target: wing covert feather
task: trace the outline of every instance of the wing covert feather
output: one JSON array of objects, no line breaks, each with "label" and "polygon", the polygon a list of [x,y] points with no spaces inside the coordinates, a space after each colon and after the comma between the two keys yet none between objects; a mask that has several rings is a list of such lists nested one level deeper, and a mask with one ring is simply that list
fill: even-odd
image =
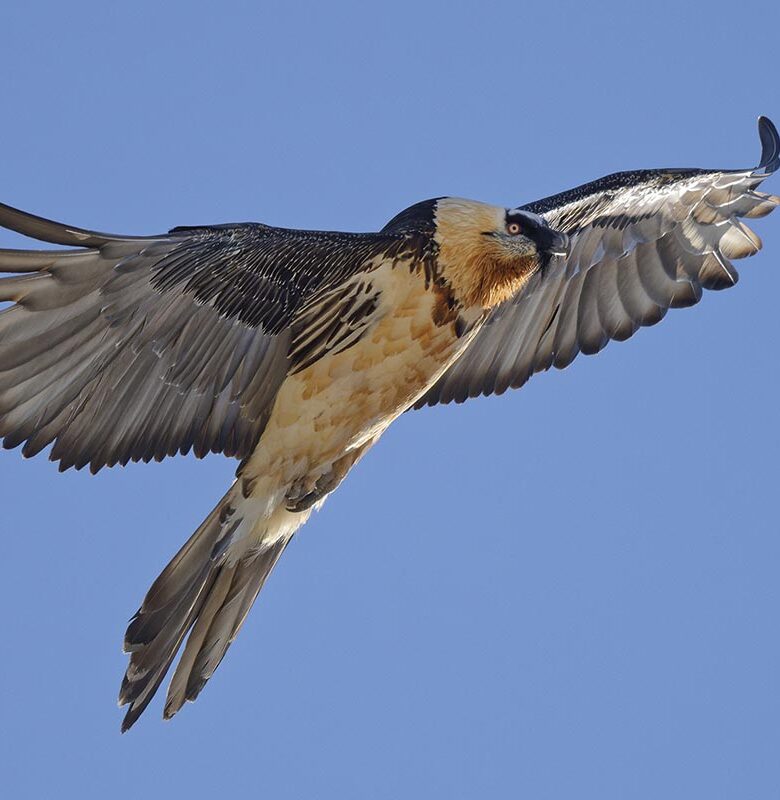
[{"label": "wing covert feather", "polygon": [[780,204],[780,198],[757,191],[759,184],[780,167],[780,138],[773,124],[763,116],[758,123],[763,152],[758,168],[739,171],[684,169],[648,170],[615,174],[523,207],[544,217],[551,227],[566,232],[572,241],[568,257],[555,257],[543,272],[537,272],[518,295],[493,311],[460,358],[416,404],[416,408],[502,392],[522,385],[536,372],[568,366],[578,353],[597,353],[612,339],[626,340],[641,327],[658,323],[670,308],[688,307],[700,301],[703,290],[733,287],[739,277],[730,260],[754,255],[761,247],[761,240],[740,218],[762,218]]},{"label": "wing covert feather", "polygon": [[[355,283],[352,278],[371,271],[382,258],[411,259],[419,246],[406,233],[346,234],[287,230],[254,224],[175,229],[157,237],[128,237],[82,231],[0,205],[0,225],[60,245],[87,245],[83,249],[42,251],[0,250],[0,272],[17,273],[0,280],[0,300],[15,303],[0,313],[0,435],[6,448],[24,444],[23,454],[31,456],[53,443],[51,456],[62,468],[90,466],[92,472],[106,466],[194,451],[199,456],[215,451],[242,459],[251,454],[265,426],[281,382],[300,365],[300,337],[324,320],[329,326],[327,339],[307,349],[307,364],[335,348],[351,346],[370,322],[377,304],[368,279]],[[363,288],[344,299],[342,286]]]}]

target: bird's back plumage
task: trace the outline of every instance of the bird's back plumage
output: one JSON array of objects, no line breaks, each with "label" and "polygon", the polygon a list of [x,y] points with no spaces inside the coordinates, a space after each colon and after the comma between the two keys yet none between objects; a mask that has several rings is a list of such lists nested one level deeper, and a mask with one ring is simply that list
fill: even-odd
[{"label": "bird's back plumage", "polygon": [[[0,251],[0,271],[25,273],[0,281],[0,299],[17,303],[0,317],[0,433],[7,448],[24,443],[24,455],[34,455],[53,442],[52,458],[64,468],[90,466],[93,472],[107,465],[160,458],[193,449],[198,456],[215,451],[242,459],[252,453],[266,422],[276,394],[287,373],[332,347],[355,330],[371,312],[370,302],[354,307],[343,324],[341,288],[352,276],[370,272],[384,259],[426,261],[423,242],[412,233],[342,234],[294,231],[253,224],[182,229],[157,237],[124,237],[80,231],[1,206],[0,225],[63,245],[82,238],[87,247],[74,251]],[[335,306],[329,328],[312,342],[310,306],[317,304],[325,314],[331,301]]]}]

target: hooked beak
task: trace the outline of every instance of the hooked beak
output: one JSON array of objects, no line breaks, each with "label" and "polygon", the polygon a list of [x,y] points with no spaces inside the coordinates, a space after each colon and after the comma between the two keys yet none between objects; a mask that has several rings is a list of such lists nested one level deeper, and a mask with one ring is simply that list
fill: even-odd
[{"label": "hooked beak", "polygon": [[539,249],[550,256],[568,256],[570,248],[570,241],[567,234],[550,228],[545,228],[540,232],[539,243]]}]

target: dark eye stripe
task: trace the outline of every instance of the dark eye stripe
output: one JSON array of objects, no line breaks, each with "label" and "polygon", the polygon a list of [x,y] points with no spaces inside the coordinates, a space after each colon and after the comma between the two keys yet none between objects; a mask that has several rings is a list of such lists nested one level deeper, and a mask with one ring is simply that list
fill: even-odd
[{"label": "dark eye stripe", "polygon": [[506,223],[507,227],[512,224],[516,224],[520,226],[520,231],[526,233],[533,233],[538,231],[545,226],[544,221],[529,213],[515,209],[507,211],[506,216]]},{"label": "dark eye stripe", "polygon": [[507,232],[513,235],[523,234],[530,237],[538,233],[541,227],[537,221],[522,213],[514,213],[516,214],[507,213],[506,218],[506,226]]}]

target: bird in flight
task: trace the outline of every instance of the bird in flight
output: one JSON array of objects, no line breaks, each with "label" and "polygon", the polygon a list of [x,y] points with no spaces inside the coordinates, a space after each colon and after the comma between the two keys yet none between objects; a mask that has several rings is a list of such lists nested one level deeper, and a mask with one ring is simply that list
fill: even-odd
[{"label": "bird in flight", "polygon": [[764,216],[780,204],[780,198],[756,190],[780,165],[780,135],[763,116],[758,124],[763,151],[759,166],[748,170],[658,169],[617,173],[528,205],[506,208],[449,196],[411,205],[374,234],[284,229],[257,223],[180,227],[156,236],[113,235],[71,227],[0,205],[0,226],[67,249],[0,250],[0,300],[11,304],[0,313],[0,438],[30,457],[49,447],[61,470],[111,466],[187,453],[222,453],[240,460],[233,485],[153,583],[125,633],[129,661],[118,702],[128,707],[121,729],[128,729],[146,708],[184,644],[166,696],[165,718],[196,698],[221,661],[268,576],[294,534],[398,416],[407,410],[520,388],[535,372],[568,366],[579,352],[589,354],[661,320],[669,309],[696,304],[705,289],[728,289],[739,277],[730,260],[756,254],[762,243],[742,220]]}]

